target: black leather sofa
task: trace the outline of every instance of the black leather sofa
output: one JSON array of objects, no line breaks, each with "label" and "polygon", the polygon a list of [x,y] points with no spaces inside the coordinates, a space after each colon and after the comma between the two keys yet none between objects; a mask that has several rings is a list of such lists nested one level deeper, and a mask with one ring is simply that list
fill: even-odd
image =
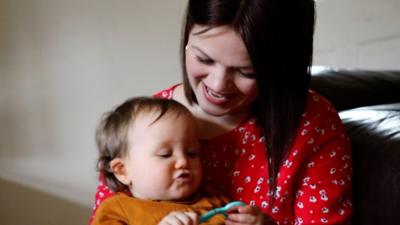
[{"label": "black leather sofa", "polygon": [[353,160],[353,198],[354,212],[353,225],[400,225],[400,219],[400,71],[345,70],[322,67],[314,67],[312,73],[311,88],[329,100],[335,105],[344,124],[347,129],[352,144]]}]

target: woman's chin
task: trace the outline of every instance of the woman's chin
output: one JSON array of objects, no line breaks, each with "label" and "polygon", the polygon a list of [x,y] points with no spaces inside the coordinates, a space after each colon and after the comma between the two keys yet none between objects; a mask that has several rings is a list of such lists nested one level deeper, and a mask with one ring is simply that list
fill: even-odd
[{"label": "woman's chin", "polygon": [[230,111],[226,109],[222,109],[218,107],[213,106],[209,104],[203,104],[199,102],[199,105],[203,112],[204,112],[209,115],[218,117],[227,115],[229,112]]}]

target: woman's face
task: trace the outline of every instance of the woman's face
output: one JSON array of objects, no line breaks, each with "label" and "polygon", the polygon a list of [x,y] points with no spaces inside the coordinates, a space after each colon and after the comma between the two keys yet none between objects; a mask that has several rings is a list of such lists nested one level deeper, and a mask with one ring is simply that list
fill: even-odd
[{"label": "woman's face", "polygon": [[254,71],[246,48],[240,36],[228,26],[221,26],[210,29],[204,26],[195,25],[190,33],[186,49],[186,69],[189,82],[201,109],[208,114],[216,116],[221,116],[239,113],[249,111],[250,105],[257,96],[258,93]]}]

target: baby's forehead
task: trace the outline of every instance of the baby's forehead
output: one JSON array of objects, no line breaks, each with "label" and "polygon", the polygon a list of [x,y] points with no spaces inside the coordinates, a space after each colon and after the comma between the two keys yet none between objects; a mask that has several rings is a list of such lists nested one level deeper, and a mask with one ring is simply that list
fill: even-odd
[{"label": "baby's forehead", "polygon": [[144,109],[142,109],[139,113],[138,111],[132,120],[133,123],[140,121],[146,120],[149,124],[150,127],[153,124],[155,124],[160,121],[169,121],[172,123],[176,120],[186,120],[186,121],[191,123],[195,121],[193,116],[190,112],[186,112],[182,110],[174,109],[168,109],[164,111],[160,108],[155,107]]}]

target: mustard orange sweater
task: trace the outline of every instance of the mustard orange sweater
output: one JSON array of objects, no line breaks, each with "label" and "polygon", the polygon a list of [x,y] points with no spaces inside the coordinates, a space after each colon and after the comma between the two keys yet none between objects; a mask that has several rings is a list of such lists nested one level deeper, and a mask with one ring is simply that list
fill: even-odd
[{"label": "mustard orange sweater", "polygon": [[[168,214],[173,211],[196,212],[199,216],[206,212],[215,208],[225,205],[228,201],[227,199],[221,196],[215,196],[203,191],[191,200],[179,202],[165,201],[143,200],[128,196],[122,193],[119,193],[105,200],[99,207],[96,212],[92,225],[156,225]],[[216,215],[207,222],[202,224],[224,224],[224,217],[221,215]]]}]

